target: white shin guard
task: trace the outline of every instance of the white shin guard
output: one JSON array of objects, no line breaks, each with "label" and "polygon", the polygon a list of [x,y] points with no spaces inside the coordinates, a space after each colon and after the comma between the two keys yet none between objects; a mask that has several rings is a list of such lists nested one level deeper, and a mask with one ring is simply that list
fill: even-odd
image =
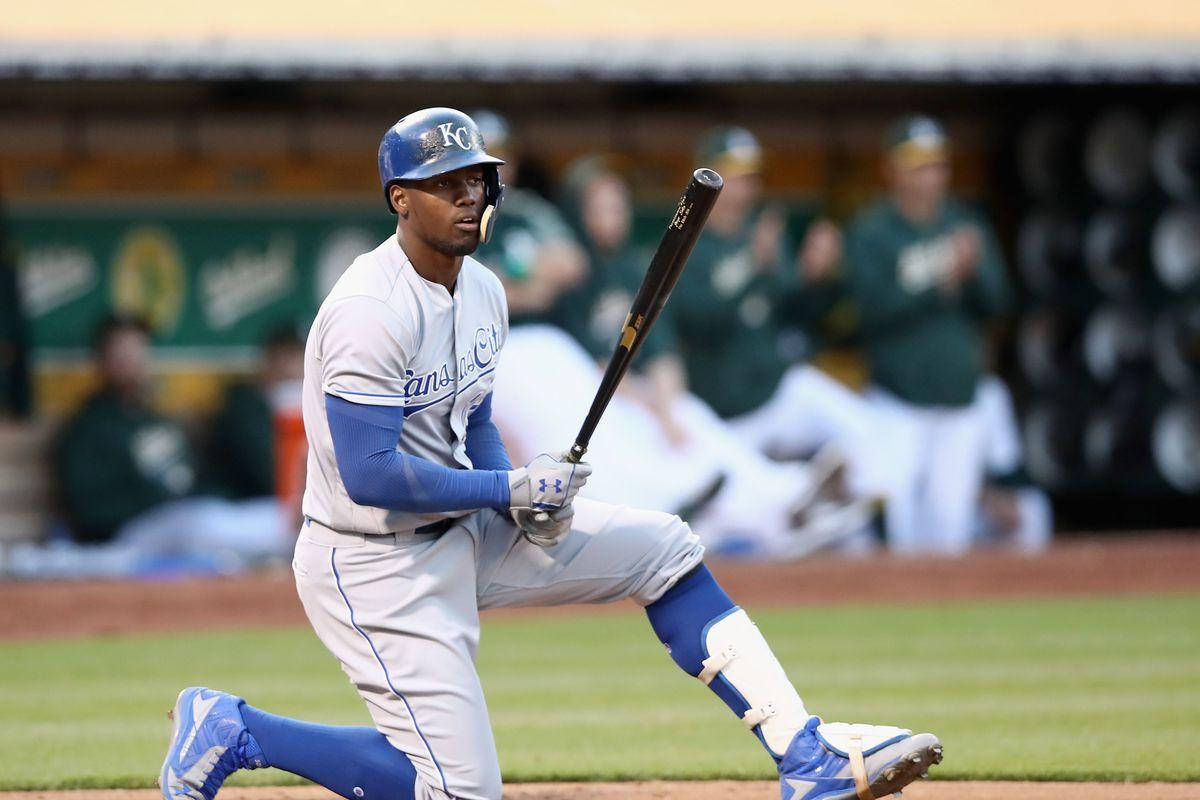
[{"label": "white shin guard", "polygon": [[757,627],[742,609],[736,608],[707,625],[703,635],[705,657],[699,679],[707,685],[720,679],[740,694],[750,707],[743,716],[743,723],[752,731],[757,727],[767,748],[777,757],[782,757],[796,734],[810,719],[801,699]]}]

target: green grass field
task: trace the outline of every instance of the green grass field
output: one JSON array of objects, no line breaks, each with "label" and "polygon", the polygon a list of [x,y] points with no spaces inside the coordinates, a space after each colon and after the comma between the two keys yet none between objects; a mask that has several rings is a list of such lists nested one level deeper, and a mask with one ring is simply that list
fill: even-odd
[{"label": "green grass field", "polygon": [[[1188,743],[1200,740],[1200,596],[958,604],[954,606],[772,610],[754,614],[812,710],[831,720],[889,723],[936,731],[946,744],[947,760],[934,776],[949,779],[1200,780],[1200,763]],[[96,638],[0,645],[0,789],[149,786],[157,773],[168,729],[165,713],[181,686],[198,683],[238,692],[268,710],[322,722],[365,725],[367,713],[337,666],[307,628],[242,632]],[[640,613],[486,621],[480,660],[506,780],[770,777],[773,769],[755,741],[701,683],[681,675],[656,641]],[[237,775],[237,783],[289,783],[291,776],[265,771]]]}]

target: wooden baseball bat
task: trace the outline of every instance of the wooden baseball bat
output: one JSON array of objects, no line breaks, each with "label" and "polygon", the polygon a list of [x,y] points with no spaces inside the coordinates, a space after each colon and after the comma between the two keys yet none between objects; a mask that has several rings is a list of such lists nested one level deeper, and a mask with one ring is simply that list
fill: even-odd
[{"label": "wooden baseball bat", "polygon": [[723,179],[713,169],[702,168],[695,170],[652,259],[626,319],[618,342],[601,381],[588,413],[566,459],[573,463],[579,463],[586,452],[594,431],[619,384],[659,315],[678,279],[723,186]]},{"label": "wooden baseball bat", "polygon": [[[567,462],[579,463],[585,455],[593,433],[617,388],[653,324],[660,314],[680,275],[723,186],[723,178],[712,169],[700,168],[695,171],[678,204],[671,220],[657,248],[623,326],[620,338],[578,434],[567,455]],[[544,521],[550,515],[544,511],[536,513],[536,519]]]}]

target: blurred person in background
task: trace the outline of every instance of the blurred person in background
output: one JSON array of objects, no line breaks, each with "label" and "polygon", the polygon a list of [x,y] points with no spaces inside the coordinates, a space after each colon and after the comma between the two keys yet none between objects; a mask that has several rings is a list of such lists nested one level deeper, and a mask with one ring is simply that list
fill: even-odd
[{"label": "blurred person in background", "polygon": [[706,133],[699,146],[696,162],[715,169],[724,179],[724,187],[672,296],[671,320],[675,325],[689,387],[725,419],[751,412],[767,401],[789,364],[780,349],[777,301],[791,287],[793,278],[787,264],[783,214],[776,208],[760,209],[762,152],[755,136],[742,128],[721,128]]},{"label": "blurred person in background", "polygon": [[294,327],[288,326],[272,332],[263,343],[262,369],[253,380],[235,382],[227,389],[221,406],[211,420],[209,440],[210,462],[214,468],[214,478],[231,499],[277,497],[292,513],[293,527],[298,527],[300,520],[300,501],[303,490],[306,448],[301,409],[301,392],[303,377],[304,342]]},{"label": "blurred person in background", "polygon": [[886,140],[887,197],[859,213],[848,226],[845,245],[848,285],[858,307],[871,384],[870,401],[891,438],[885,452],[892,483],[888,498],[887,522],[889,545],[899,553],[959,555],[969,549],[985,471],[986,427],[974,404],[984,363],[983,323],[1007,310],[1009,292],[999,248],[985,219],[949,197],[950,169],[947,138],[941,124],[926,116],[909,116],[892,125]]},{"label": "blurred person in background", "polygon": [[157,413],[150,404],[151,374],[150,333],[144,321],[115,315],[101,323],[94,340],[94,352],[101,385],[63,428],[57,447],[55,469],[71,539],[51,542],[48,546],[17,544],[6,555],[2,568],[9,575],[26,578],[121,577],[169,572],[231,571],[287,555],[293,542],[275,497],[233,502],[202,493],[198,481],[200,464],[181,423]]},{"label": "blurred person in background", "polygon": [[[702,401],[685,391],[681,365],[673,349],[670,328],[660,319],[608,409],[591,443],[587,458],[595,466],[611,462],[611,469],[596,469],[582,495],[609,502],[669,510],[687,517],[710,549],[732,555],[775,558],[799,557],[865,529],[870,519],[870,506],[827,492],[818,471],[801,463],[781,464],[770,461],[737,435]],[[559,295],[547,318],[559,324],[517,325],[510,330],[494,396],[493,416],[516,458],[563,450],[571,443],[587,410],[652,253],[630,241],[632,209],[628,186],[603,158],[582,158],[568,171],[562,194],[567,220],[574,225],[589,259],[583,283]],[[551,397],[509,364],[536,363],[556,378],[559,389]],[[637,459],[629,459],[630,448],[637,448]]]},{"label": "blurred person in background", "polygon": [[[653,249],[632,242],[633,207],[628,184],[602,156],[578,159],[566,172],[560,194],[560,207],[581,242],[587,261],[586,272],[581,282],[564,290],[557,298],[549,318],[577,340],[602,366],[614,352],[616,332],[620,331],[652,257]],[[630,394],[656,416],[670,442],[682,445],[687,435],[671,410],[686,388],[686,378],[671,325],[660,315],[660,323],[652,327],[635,360],[635,372],[625,378],[618,390]],[[669,303],[661,313],[670,315]]]},{"label": "blurred person in background", "polygon": [[542,321],[560,292],[565,288],[577,284],[585,273],[584,256],[574,235],[556,207],[532,190],[517,186],[520,170],[520,146],[506,119],[493,111],[479,110],[470,114],[479,127],[488,151],[506,162],[500,166],[500,179],[505,188],[501,213],[497,214],[495,227],[489,241],[480,245],[477,257],[500,277],[506,291],[512,324]]},{"label": "blurred person in background", "polygon": [[811,456],[817,469],[843,474],[848,489],[857,497],[876,498],[885,493],[885,484],[877,467],[879,443],[886,438],[864,399],[805,360],[810,355],[804,343],[814,338],[802,330],[832,304],[842,290],[837,286],[840,239],[836,227],[824,219],[811,226],[795,259],[785,236],[783,211],[773,208],[760,209],[762,150],[752,133],[740,128],[722,128],[709,132],[698,147],[697,162],[718,170],[726,184],[672,296],[671,315],[685,366],[687,386],[727,420],[742,440],[765,453],[786,457]]}]

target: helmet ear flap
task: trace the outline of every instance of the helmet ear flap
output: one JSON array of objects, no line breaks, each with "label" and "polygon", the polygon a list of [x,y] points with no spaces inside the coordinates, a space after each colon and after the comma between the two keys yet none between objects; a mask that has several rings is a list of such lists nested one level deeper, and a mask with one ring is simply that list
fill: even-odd
[{"label": "helmet ear flap", "polygon": [[484,170],[485,192],[485,206],[480,219],[480,242],[485,244],[489,241],[493,231],[497,212],[503,198],[505,187],[500,181],[498,166],[489,164]]},{"label": "helmet ear flap", "polygon": [[494,228],[496,205],[487,205],[483,210],[480,221],[480,243],[487,243],[490,239]]}]

